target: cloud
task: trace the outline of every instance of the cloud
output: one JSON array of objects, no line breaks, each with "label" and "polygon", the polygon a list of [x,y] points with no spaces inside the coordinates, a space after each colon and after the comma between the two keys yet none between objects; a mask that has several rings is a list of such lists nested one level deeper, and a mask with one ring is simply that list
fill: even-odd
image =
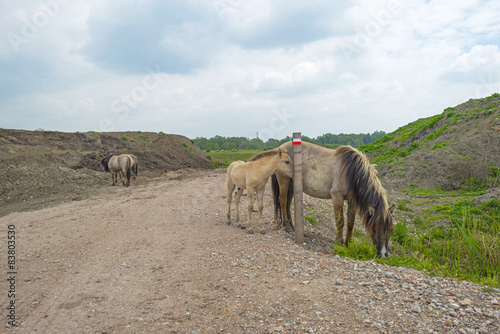
[{"label": "cloud", "polygon": [[498,50],[498,46],[494,45],[475,45],[468,53],[464,53],[456,58],[454,65],[452,66],[455,70],[466,73],[479,69],[483,71],[496,70],[500,64],[500,53]]},{"label": "cloud", "polygon": [[181,1],[157,2],[146,2],[126,1],[124,2],[104,2],[93,7],[87,22],[88,41],[82,49],[88,60],[100,66],[126,73],[135,74],[144,72],[146,66],[154,66],[159,65],[165,73],[188,73],[193,70],[207,65],[213,51],[219,43],[212,22],[216,18],[213,13],[197,3]]},{"label": "cloud", "polygon": [[332,27],[337,25],[331,22],[337,21],[340,16],[340,9],[346,6],[346,2],[336,2],[335,6],[329,2],[321,0],[315,0],[306,2],[300,1],[278,1],[270,2],[262,0],[254,1],[233,1],[234,5],[229,3],[232,1],[216,0],[216,7],[223,26],[224,32],[228,41],[247,49],[269,49],[294,46],[319,40],[328,37],[332,32]]},{"label": "cloud", "polygon": [[[36,2],[23,0],[14,3],[5,1],[0,17],[0,106],[2,127],[74,131],[99,130],[131,130],[175,132],[190,136],[232,135],[255,136],[256,132],[281,138],[298,129],[311,137],[326,132],[372,132],[376,130],[391,131],[417,118],[429,116],[473,97],[481,97],[493,93],[500,79],[499,64],[500,23],[494,15],[500,11],[500,2],[464,0],[453,2],[414,0],[362,0],[352,1],[302,0],[252,1],[237,0],[189,1],[90,0],[83,2],[60,0],[43,0]],[[44,9],[49,21],[39,23],[35,34],[25,37],[23,31]],[[27,39],[15,52],[9,39],[9,32]],[[42,4],[60,4],[54,15],[49,15]],[[291,116],[283,127],[277,112],[283,109]],[[152,82],[149,69],[153,69],[160,80]]]}]

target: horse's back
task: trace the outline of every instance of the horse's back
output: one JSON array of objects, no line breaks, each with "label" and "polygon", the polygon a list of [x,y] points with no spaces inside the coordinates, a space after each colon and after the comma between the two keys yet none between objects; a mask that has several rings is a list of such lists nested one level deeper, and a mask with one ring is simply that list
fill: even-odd
[{"label": "horse's back", "polygon": [[[314,144],[306,142],[301,142],[302,162],[302,169],[303,191],[307,194],[314,197],[326,199],[330,199],[332,192],[336,192],[341,191],[344,185],[340,178],[341,168],[339,159],[335,156],[335,150],[330,149]],[[283,150],[293,158],[293,144],[291,141],[281,145]]]},{"label": "horse's back", "polygon": [[235,161],[230,164],[227,170],[227,173],[228,183],[230,179],[230,181],[235,184],[239,187],[242,188],[246,188],[246,175],[245,162],[240,160],[239,161]]}]

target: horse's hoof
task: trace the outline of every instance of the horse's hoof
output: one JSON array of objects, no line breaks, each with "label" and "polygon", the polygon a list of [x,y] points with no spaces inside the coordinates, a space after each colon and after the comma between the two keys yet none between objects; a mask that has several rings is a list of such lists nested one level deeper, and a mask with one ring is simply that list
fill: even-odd
[{"label": "horse's hoof", "polygon": [[227,225],[231,225],[231,222],[227,222]]},{"label": "horse's hoof", "polygon": [[263,235],[265,235],[267,233],[264,231],[259,232]]},{"label": "horse's hoof", "polygon": [[247,227],[240,224],[239,223],[238,228],[244,229],[248,228]]},{"label": "horse's hoof", "polygon": [[291,233],[294,231],[291,229],[286,229],[285,232],[287,233]]},{"label": "horse's hoof", "polygon": [[248,231],[248,234],[254,234],[254,232],[255,231],[252,230]]}]

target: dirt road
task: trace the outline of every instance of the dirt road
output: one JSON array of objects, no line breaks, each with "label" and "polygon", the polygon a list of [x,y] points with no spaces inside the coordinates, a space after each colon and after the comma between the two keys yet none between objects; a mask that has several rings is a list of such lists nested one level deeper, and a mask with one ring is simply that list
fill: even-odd
[{"label": "dirt road", "polygon": [[[296,245],[291,237],[273,227],[270,191],[266,192],[265,216],[267,234],[250,235],[233,225],[225,224],[226,199],[223,170],[213,171],[180,171],[126,188],[118,186],[105,193],[84,200],[65,203],[37,211],[10,214],[0,218],[2,269],[7,276],[7,235],[12,228],[16,233],[14,278],[15,297],[8,297],[13,282],[2,280],[1,289],[4,329],[10,333],[306,333],[453,333],[496,333],[499,329],[500,313],[498,293],[483,292],[483,286],[428,276],[416,270],[390,267],[371,262],[361,262],[312,251],[303,246]],[[16,328],[8,324],[11,301],[15,302]],[[246,220],[246,196],[240,207],[241,218]]]}]

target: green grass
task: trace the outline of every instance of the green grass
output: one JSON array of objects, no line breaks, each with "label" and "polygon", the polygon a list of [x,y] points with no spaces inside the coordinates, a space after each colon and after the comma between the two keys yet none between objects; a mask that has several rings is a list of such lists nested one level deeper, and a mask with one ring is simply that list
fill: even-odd
[{"label": "green grass", "polygon": [[250,158],[263,151],[255,150],[243,150],[241,151],[218,151],[220,152],[212,151],[210,152],[212,157],[222,164],[221,168],[227,168],[232,162],[240,160],[247,162]]},{"label": "green grass", "polygon": [[438,144],[437,144],[431,147],[431,150],[434,150],[445,147],[453,143],[447,142],[443,142]]},{"label": "green grass", "polygon": [[[395,225],[391,238],[393,246],[392,255],[386,259],[376,259],[377,262],[390,265],[411,267],[419,270],[423,270],[429,274],[466,280],[495,287],[500,287],[500,225],[500,200],[494,199],[481,204],[475,204],[474,198],[469,198],[442,205],[433,205],[425,211],[422,217],[416,217],[410,226],[401,221]],[[333,245],[339,255],[361,260],[370,260],[375,257],[376,251],[370,238],[366,236],[354,238],[347,249],[341,246]]]}]

